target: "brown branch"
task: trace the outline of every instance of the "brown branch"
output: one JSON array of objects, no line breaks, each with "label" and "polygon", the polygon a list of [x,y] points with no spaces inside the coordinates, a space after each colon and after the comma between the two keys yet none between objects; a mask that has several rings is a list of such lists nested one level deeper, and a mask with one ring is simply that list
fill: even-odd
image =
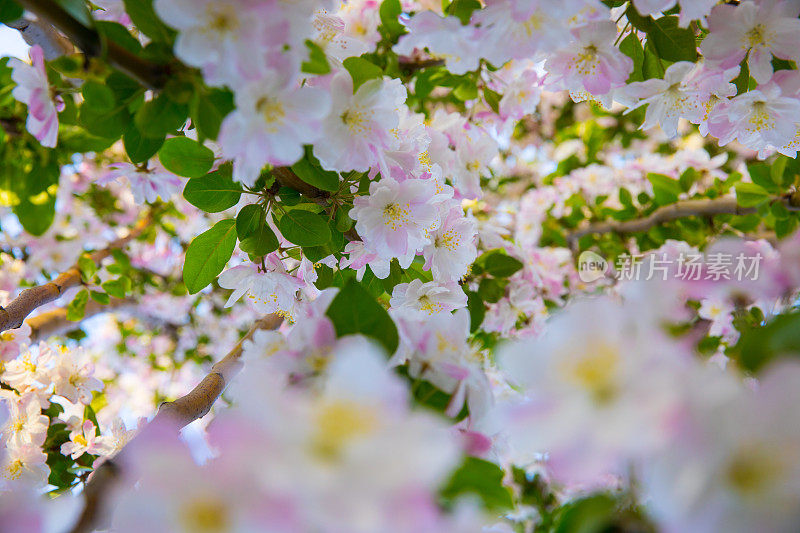
[{"label": "brown branch", "polygon": [[[240,359],[243,343],[252,338],[257,330],[277,330],[283,319],[275,314],[260,318],[249,331],[234,347],[228,354],[214,365],[207,376],[191,391],[186,395],[173,401],[162,404],[150,424],[153,428],[165,424],[172,426],[177,430],[207,414],[212,406],[233,378],[243,368]],[[87,533],[104,525],[101,523],[108,520],[106,505],[108,495],[120,478],[120,471],[125,459],[123,455],[135,438],[112,459],[108,459],[95,469],[84,488],[85,506],[71,533]]]},{"label": "brown branch", "polygon": [[96,31],[85,26],[71,15],[56,2],[49,0],[18,0],[19,4],[28,11],[36,15],[38,19],[51,25],[62,33],[88,56],[103,56],[109,64],[149,88],[154,89],[164,88],[169,75],[169,67],[143,59],[123,48],[115,42],[102,38]]},{"label": "brown branch", "polygon": [[[67,289],[78,286],[82,283],[80,267],[76,264],[59,275],[51,282],[24,290],[4,308],[0,306],[0,332],[20,327],[29,314],[39,307],[60,297]],[[115,250],[123,247],[141,235],[152,224],[152,218],[149,213],[133,227],[126,236],[117,239],[109,243],[107,247],[89,254],[89,258],[97,265]]]},{"label": "brown branch", "polygon": [[398,63],[399,67],[404,73],[408,74],[428,68],[442,66],[446,63],[444,59],[434,58],[427,58],[407,56],[400,56],[398,59]]},{"label": "brown branch", "polygon": [[[574,243],[583,236],[590,234],[610,233],[612,232],[626,234],[646,231],[659,224],[691,216],[710,216],[722,214],[745,215],[754,213],[758,210],[754,207],[743,207],[737,204],[736,198],[730,197],[711,199],[697,199],[685,200],[656,209],[649,215],[643,218],[625,221],[611,221],[596,223],[574,231],[567,235],[568,242]],[[776,198],[772,201],[779,201],[784,203],[788,209],[797,211],[797,207],[791,205],[791,200],[787,198]]]},{"label": "brown branch", "polygon": [[52,60],[64,55],[72,53],[75,49],[70,41],[53,29],[53,27],[38,20],[28,20],[23,18],[15,21],[8,22],[7,25],[19,31],[26,43],[32,46],[37,44],[42,47],[45,59]]},{"label": "brown branch", "polygon": [[[77,327],[79,322],[71,321],[67,319],[67,309],[62,307],[43,313],[39,314],[27,319],[25,323],[32,328],[30,338],[32,343],[44,340],[55,335],[59,335]],[[112,298],[108,304],[101,304],[91,299],[87,304],[84,315],[84,319],[100,314],[114,311],[118,311],[133,305],[136,301],[132,298],[126,298],[122,299]]]}]

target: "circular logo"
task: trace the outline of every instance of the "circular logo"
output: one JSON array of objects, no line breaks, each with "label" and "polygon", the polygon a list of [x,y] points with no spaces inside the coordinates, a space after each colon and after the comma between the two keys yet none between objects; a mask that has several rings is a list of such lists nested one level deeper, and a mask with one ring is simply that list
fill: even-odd
[{"label": "circular logo", "polygon": [[585,251],[580,254],[578,261],[578,274],[580,279],[587,284],[598,280],[604,277],[608,267],[608,263],[603,257],[596,253],[591,251]]}]

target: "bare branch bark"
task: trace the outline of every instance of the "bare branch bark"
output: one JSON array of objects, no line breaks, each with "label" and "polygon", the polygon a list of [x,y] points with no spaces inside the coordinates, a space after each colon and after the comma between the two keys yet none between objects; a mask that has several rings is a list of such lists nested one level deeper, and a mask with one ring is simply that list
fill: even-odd
[{"label": "bare branch bark", "polygon": [[[37,308],[58,298],[68,289],[82,284],[80,267],[76,264],[58,276],[51,282],[24,290],[5,308],[0,307],[0,332],[20,327],[29,314]],[[88,255],[97,264],[110,255],[113,250],[121,248],[140,235],[150,226],[152,219],[149,213],[133,227],[126,236],[117,239],[104,248]]]},{"label": "bare branch bark", "polygon": [[[722,214],[747,215],[758,211],[753,207],[743,207],[737,204],[736,198],[730,197],[711,199],[699,199],[685,200],[659,208],[646,217],[625,221],[609,221],[592,224],[572,232],[566,236],[569,243],[573,243],[585,235],[615,232],[625,234],[646,231],[659,224],[670,221],[691,216],[710,216]],[[797,211],[797,207],[792,205],[789,198],[776,198],[772,201],[778,201],[784,203],[788,209]]]},{"label": "bare branch bark", "polygon": [[71,15],[57,3],[51,0],[18,0],[19,4],[28,11],[36,15],[39,20],[48,23],[61,32],[72,42],[86,54],[90,56],[102,56],[114,67],[151,89],[162,89],[168,79],[169,71],[169,66],[145,60],[128,51],[112,41],[102,39],[96,31],[85,26]]},{"label": "bare branch bark", "polygon": [[[273,330],[278,328],[282,322],[282,318],[273,314],[259,319],[248,332],[234,347],[230,352],[213,366],[207,376],[191,391],[186,395],[173,401],[162,404],[150,425],[169,424],[177,430],[202,417],[207,413],[226,387],[243,366],[240,360],[243,343],[251,338],[258,330]],[[87,533],[103,526],[103,522],[108,520],[106,504],[108,495],[120,479],[120,464],[124,463],[124,455],[127,445],[112,459],[107,460],[95,469],[84,489],[85,506],[78,521],[72,529],[70,533]]]},{"label": "bare branch bark", "polygon": [[64,55],[72,53],[75,49],[70,41],[53,29],[53,27],[38,20],[29,20],[24,18],[13,21],[7,23],[8,26],[18,30],[27,44],[32,46],[37,44],[42,47],[45,59],[52,60]]},{"label": "bare branch bark", "polygon": [[[24,322],[32,328],[30,338],[32,343],[47,339],[52,336],[64,333],[79,326],[79,322],[71,321],[67,319],[67,309],[62,307],[29,318]],[[122,299],[112,298],[108,304],[104,305],[92,300],[87,303],[84,315],[84,319],[100,314],[114,311],[118,311],[136,304],[136,300],[132,298],[126,298]]]}]

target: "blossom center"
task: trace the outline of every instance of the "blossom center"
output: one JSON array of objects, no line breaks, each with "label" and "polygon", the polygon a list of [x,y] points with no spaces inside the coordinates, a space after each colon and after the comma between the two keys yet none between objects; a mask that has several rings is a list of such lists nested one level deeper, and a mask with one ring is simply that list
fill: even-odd
[{"label": "blossom center", "polygon": [[773,128],[774,126],[774,121],[771,116],[768,108],[765,102],[761,101],[753,103],[752,107],[752,112],[749,121],[754,131],[761,131]]},{"label": "blossom center", "polygon": [[235,31],[238,27],[238,22],[236,16],[231,11],[230,7],[223,3],[209,6],[207,14],[208,26],[210,29],[217,33],[227,33]]},{"label": "blossom center", "polygon": [[620,363],[620,357],[617,349],[606,343],[602,343],[594,350],[581,356],[576,360],[565,362],[561,367],[567,381],[588,392],[595,402],[602,405],[611,401],[616,395],[616,380]]},{"label": "blossom center", "polygon": [[597,67],[598,61],[597,57],[598,55],[598,48],[593,44],[584,47],[580,53],[576,56],[576,69],[578,73],[584,76],[593,75]]},{"label": "blossom center", "polygon": [[458,247],[460,239],[457,233],[451,229],[447,231],[436,237],[434,244],[436,248],[445,248],[451,251],[455,251]]},{"label": "blossom center", "polygon": [[17,459],[9,464],[7,467],[7,475],[8,479],[13,480],[18,479],[21,475],[24,465],[21,459]]},{"label": "blossom center", "polygon": [[410,222],[408,206],[405,208],[396,203],[390,203],[383,208],[383,216],[385,224],[391,227],[392,231]]},{"label": "blossom center", "polygon": [[83,435],[78,435],[74,437],[73,441],[77,444],[81,446],[85,447],[89,444],[88,443],[86,439]]},{"label": "blossom center", "polygon": [[758,24],[748,31],[745,36],[748,48],[752,48],[761,45],[766,44],[766,33],[765,28],[762,24]]},{"label": "blossom center", "polygon": [[343,123],[347,126],[351,133],[358,135],[363,135],[368,131],[367,122],[367,115],[363,111],[355,109],[348,109],[342,113],[340,117]]},{"label": "blossom center", "polygon": [[526,20],[522,25],[527,37],[532,37],[536,33],[542,30],[544,23],[544,18],[538,9],[533,15]]},{"label": "blossom center", "polygon": [[735,490],[743,495],[753,495],[772,485],[775,478],[780,471],[780,467],[774,458],[760,450],[749,449],[738,452],[728,464],[725,473],[726,479]]},{"label": "blossom center", "polygon": [[421,296],[418,301],[419,302],[420,310],[426,312],[431,315],[441,312],[443,308],[442,304],[431,300],[427,294]]},{"label": "blossom center", "polygon": [[256,109],[263,117],[266,123],[270,124],[279,121],[285,117],[285,110],[283,104],[279,101],[277,99],[265,96],[259,99],[256,103]]},{"label": "blossom center", "polygon": [[321,408],[316,415],[316,430],[313,440],[313,449],[322,457],[328,459],[334,459],[340,456],[348,443],[357,438],[368,434],[376,428],[378,421],[371,409],[367,406],[344,400],[338,400],[329,403]]},{"label": "blossom center", "polygon": [[228,511],[225,505],[221,502],[217,500],[209,498],[204,498],[195,500],[184,506],[181,514],[182,522],[186,531],[205,533],[219,533],[230,530],[230,520]]}]

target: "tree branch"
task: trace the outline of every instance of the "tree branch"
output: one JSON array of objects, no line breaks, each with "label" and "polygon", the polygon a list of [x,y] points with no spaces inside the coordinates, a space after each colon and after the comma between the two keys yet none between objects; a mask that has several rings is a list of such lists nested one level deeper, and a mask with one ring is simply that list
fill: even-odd
[{"label": "tree branch", "polygon": [[43,23],[39,20],[30,20],[22,18],[17,20],[6,23],[8,26],[18,30],[27,44],[32,46],[37,44],[42,47],[45,59],[52,60],[64,55],[72,53],[74,48],[71,42],[55,30],[51,25]]},{"label": "tree branch", "polygon": [[[277,329],[283,321],[278,315],[272,314],[259,319],[248,332],[225,357],[213,365],[208,375],[191,391],[186,395],[173,401],[162,404],[150,425],[168,424],[173,426],[177,430],[206,415],[211,407],[243,365],[240,360],[243,342],[252,338],[256,331]],[[107,521],[106,510],[106,498],[120,476],[120,464],[124,463],[123,455],[130,444],[134,442],[135,438],[112,459],[108,459],[95,469],[84,488],[85,506],[78,521],[72,529],[70,533],[88,533],[102,526],[101,521]]]},{"label": "tree branch", "polygon": [[19,4],[27,10],[36,15],[38,19],[51,25],[60,31],[71,41],[86,54],[90,56],[103,56],[109,64],[151,89],[159,89],[164,87],[169,75],[169,66],[155,63],[141,58],[112,41],[103,38],[94,30],[86,27],[71,15],[56,2],[49,0],[18,0]]},{"label": "tree branch", "polygon": [[[27,316],[37,308],[58,298],[68,289],[80,285],[82,281],[80,267],[76,264],[58,276],[51,282],[24,290],[5,308],[0,306],[0,332],[20,327]],[[152,224],[152,218],[149,213],[133,227],[126,236],[112,241],[107,247],[89,254],[90,259],[97,264],[110,255],[112,251],[123,247],[143,233]]]},{"label": "tree branch", "polygon": [[[32,343],[47,339],[52,336],[61,334],[77,327],[79,322],[71,321],[66,318],[67,312],[66,308],[61,307],[29,318],[24,322],[31,327],[31,333],[30,338]],[[87,304],[84,315],[84,319],[100,314],[120,310],[135,304],[136,300],[132,298],[126,298],[122,299],[112,298],[108,304],[101,304],[91,299]]]},{"label": "tree branch", "polygon": [[[589,234],[597,234],[614,232],[623,234],[641,232],[646,231],[659,224],[670,221],[691,216],[710,216],[722,214],[745,215],[754,213],[758,210],[753,207],[742,207],[737,204],[736,198],[730,197],[722,197],[713,199],[697,199],[685,200],[656,209],[649,215],[643,218],[625,221],[611,221],[595,223],[569,233],[567,237],[568,242],[574,243],[582,237]],[[790,211],[799,209],[792,205],[790,198],[776,198],[772,201],[781,201]]]}]

